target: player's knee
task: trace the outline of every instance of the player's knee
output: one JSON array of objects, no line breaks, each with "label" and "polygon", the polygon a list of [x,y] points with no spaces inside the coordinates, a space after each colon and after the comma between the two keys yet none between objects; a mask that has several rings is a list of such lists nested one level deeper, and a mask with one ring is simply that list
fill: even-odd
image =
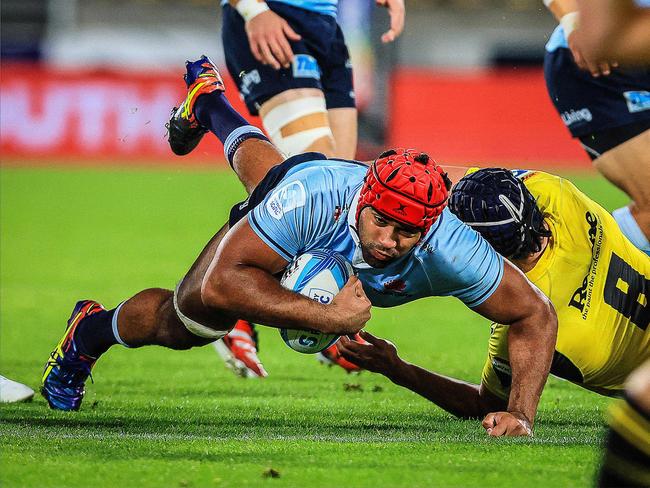
[{"label": "player's knee", "polygon": [[212,329],[193,320],[187,314],[190,307],[179,296],[177,287],[173,295],[165,306],[170,311],[164,315],[170,317],[166,327],[161,327],[160,332],[159,343],[174,350],[184,350],[205,345],[222,337],[225,332]]},{"label": "player's knee", "polygon": [[262,117],[265,128],[275,146],[288,157],[310,151],[322,152],[327,156],[332,156],[335,150],[333,134],[330,127],[324,98],[320,96],[308,96],[286,101],[275,106]]}]

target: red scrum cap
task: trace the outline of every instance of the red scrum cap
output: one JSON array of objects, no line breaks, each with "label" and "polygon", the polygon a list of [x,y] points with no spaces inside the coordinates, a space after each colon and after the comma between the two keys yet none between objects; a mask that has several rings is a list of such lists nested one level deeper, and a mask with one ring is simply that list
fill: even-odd
[{"label": "red scrum cap", "polygon": [[360,193],[356,216],[357,223],[363,207],[370,206],[382,215],[408,226],[420,229],[424,235],[446,207],[451,183],[443,169],[425,154],[411,149],[398,148],[384,152],[374,161],[368,170]]}]

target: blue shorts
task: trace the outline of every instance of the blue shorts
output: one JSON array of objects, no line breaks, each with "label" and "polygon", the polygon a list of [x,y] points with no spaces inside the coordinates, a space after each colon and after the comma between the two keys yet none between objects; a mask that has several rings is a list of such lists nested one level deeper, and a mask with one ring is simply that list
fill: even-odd
[{"label": "blue shorts", "polygon": [[629,125],[642,128],[650,121],[650,69],[640,69],[634,70],[615,68],[610,75],[595,78],[587,71],[578,68],[568,48],[558,48],[551,52],[546,52],[544,63],[544,73],[548,91],[551,99],[565,124],[575,138]]},{"label": "blue shorts", "polygon": [[297,165],[310,161],[317,160],[324,160],[328,158],[321,153],[313,152],[308,152],[291,157],[270,169],[246,200],[233,206],[230,212],[229,219],[229,225],[231,229],[237,222],[243,218],[254,208],[263,201],[266,196],[273,190],[286,175],[288,171]]},{"label": "blue shorts", "polygon": [[294,30],[303,37],[300,41],[290,42],[295,58],[291,68],[276,70],[257,61],[252,54],[245,30],[243,19],[237,11],[228,4],[223,6],[222,36],[227,67],[241,94],[251,115],[257,115],[260,106],[274,96],[290,89],[301,88],[316,88],[323,91],[327,108],[355,107],[352,68],[347,47],[341,30],[333,16],[318,13],[276,2],[270,1],[268,5],[270,9],[285,19]]}]

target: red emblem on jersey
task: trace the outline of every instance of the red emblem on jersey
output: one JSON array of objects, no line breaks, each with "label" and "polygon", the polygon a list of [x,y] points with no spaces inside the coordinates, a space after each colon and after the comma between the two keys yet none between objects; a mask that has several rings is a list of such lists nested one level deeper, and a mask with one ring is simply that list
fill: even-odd
[{"label": "red emblem on jersey", "polygon": [[340,218],[342,211],[341,207],[340,206],[336,206],[334,212],[334,221],[336,222]]}]

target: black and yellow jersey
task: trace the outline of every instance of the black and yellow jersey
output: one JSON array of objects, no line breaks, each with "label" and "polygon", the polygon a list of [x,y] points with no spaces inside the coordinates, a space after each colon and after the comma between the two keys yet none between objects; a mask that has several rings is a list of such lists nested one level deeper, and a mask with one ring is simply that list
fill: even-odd
[{"label": "black and yellow jersey", "polygon": [[[536,199],[552,234],[546,249],[537,263],[526,275],[553,302],[558,318],[558,335],[551,373],[603,394],[617,394],[621,392],[625,378],[637,367],[650,357],[650,258],[634,246],[620,231],[616,222],[608,212],[581,192],[568,180],[542,172],[532,171],[514,171]],[[511,376],[508,355],[508,326],[493,324],[489,344],[488,357],[482,373],[482,382],[489,391],[503,399],[508,399]]]}]

